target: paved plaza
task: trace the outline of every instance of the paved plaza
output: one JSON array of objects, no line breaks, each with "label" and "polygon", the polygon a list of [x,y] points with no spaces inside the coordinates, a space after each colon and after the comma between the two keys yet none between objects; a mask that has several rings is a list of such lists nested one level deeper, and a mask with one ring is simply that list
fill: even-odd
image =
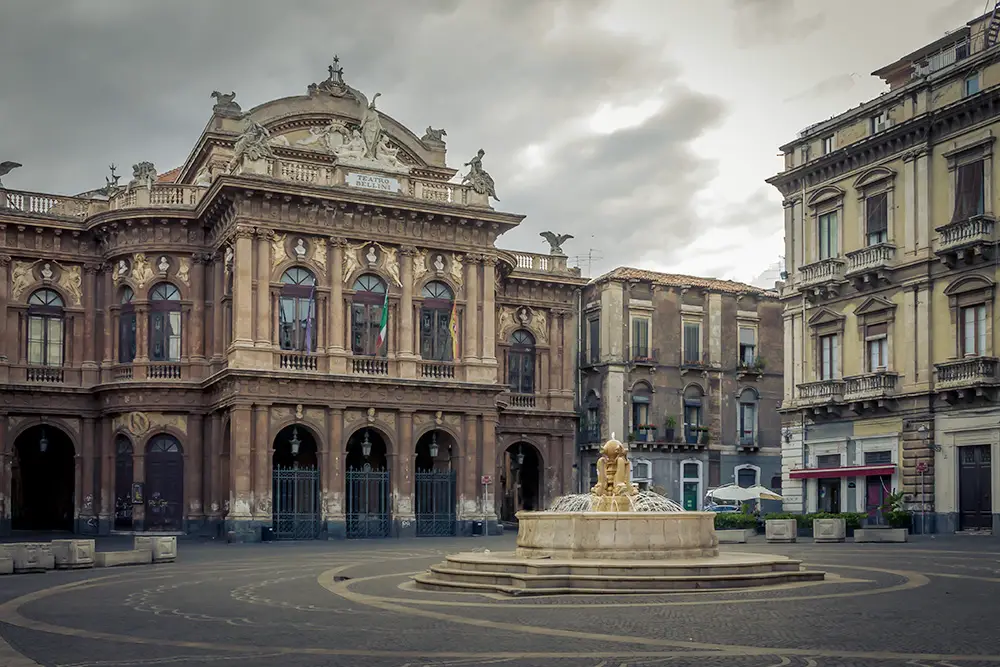
[{"label": "paved plaza", "polygon": [[747,591],[594,597],[567,596],[516,598],[470,594],[443,594],[413,590],[408,578],[456,550],[513,550],[513,537],[435,540],[402,540],[231,545],[181,540],[175,564],[0,577],[0,666],[124,667],[132,665],[344,666],[395,667],[482,665],[597,667],[656,665],[716,665],[732,667],[878,665],[1000,665],[1000,634],[995,632],[1000,575],[1000,540],[987,537],[942,537],[895,545],[768,545],[762,542],[723,548],[727,550],[785,554],[830,573],[826,581]]}]

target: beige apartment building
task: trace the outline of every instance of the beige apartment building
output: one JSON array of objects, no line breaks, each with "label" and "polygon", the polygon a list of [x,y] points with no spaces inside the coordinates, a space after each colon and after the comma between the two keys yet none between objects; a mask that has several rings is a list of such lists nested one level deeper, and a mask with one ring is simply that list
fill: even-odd
[{"label": "beige apartment building", "polygon": [[997,401],[999,339],[994,327],[998,267],[996,217],[1000,193],[993,163],[1000,128],[1000,21],[995,13],[981,17],[873,73],[889,84],[888,92],[830,120],[810,126],[784,147],[785,170],[768,180],[784,195],[787,280],[781,290],[785,325],[783,479],[786,511],[874,511],[889,491],[903,491],[908,507],[916,512],[915,528],[922,531],[991,530],[1000,511],[1000,467],[991,464],[1000,454],[1000,414]]}]

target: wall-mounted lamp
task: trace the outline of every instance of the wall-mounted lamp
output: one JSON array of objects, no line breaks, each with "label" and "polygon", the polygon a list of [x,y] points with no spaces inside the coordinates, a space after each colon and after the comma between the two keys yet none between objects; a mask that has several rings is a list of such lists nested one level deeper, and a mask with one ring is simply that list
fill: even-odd
[{"label": "wall-mounted lamp", "polygon": [[429,446],[429,453],[431,458],[433,459],[437,458],[439,451],[439,447],[436,438],[436,433],[432,433],[432,440]]},{"label": "wall-mounted lamp", "polygon": [[516,456],[516,458],[518,465],[522,465],[524,463],[524,459],[525,457],[522,449],[519,446],[518,452]]},{"label": "wall-mounted lamp", "polygon": [[363,456],[367,458],[371,452],[372,444],[369,438],[368,430],[366,430],[363,437],[362,446],[362,450]]},{"label": "wall-mounted lamp", "polygon": [[297,456],[300,450],[301,442],[297,434],[297,428],[293,428],[292,436],[289,442],[290,442],[291,452],[293,456]]},{"label": "wall-mounted lamp", "polygon": [[44,454],[47,451],[49,443],[44,426],[42,428],[39,440],[39,451]]}]

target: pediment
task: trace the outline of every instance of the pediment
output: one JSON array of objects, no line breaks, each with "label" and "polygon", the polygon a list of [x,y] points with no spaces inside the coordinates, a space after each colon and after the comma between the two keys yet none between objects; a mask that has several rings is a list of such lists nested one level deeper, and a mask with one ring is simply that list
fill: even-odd
[{"label": "pediment", "polygon": [[815,327],[833,324],[842,324],[846,318],[844,315],[826,307],[822,307],[815,312],[808,320],[808,326]]},{"label": "pediment", "polygon": [[814,207],[825,203],[843,198],[845,194],[843,190],[835,186],[828,185],[820,188],[809,196],[807,200],[808,205]]},{"label": "pediment", "polygon": [[879,166],[867,170],[856,179],[853,184],[854,190],[859,190],[894,179],[896,175],[895,171],[889,168],[883,166]]},{"label": "pediment", "polygon": [[982,274],[972,274],[958,278],[946,287],[944,294],[948,296],[955,296],[964,293],[982,290],[992,290],[996,284],[990,279]]},{"label": "pediment", "polygon": [[868,315],[878,313],[883,313],[887,311],[893,311],[898,305],[879,296],[873,296],[864,301],[855,311],[856,316]]}]

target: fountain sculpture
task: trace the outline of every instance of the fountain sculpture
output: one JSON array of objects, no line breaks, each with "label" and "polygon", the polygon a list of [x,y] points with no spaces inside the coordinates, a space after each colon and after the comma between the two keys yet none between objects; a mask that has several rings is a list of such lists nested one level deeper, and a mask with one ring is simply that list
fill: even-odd
[{"label": "fountain sculpture", "polygon": [[659,592],[711,588],[740,588],[824,579],[824,573],[801,570],[801,562],[783,556],[728,552],[720,555],[714,525],[715,513],[685,511],[680,505],[658,494],[639,490],[630,480],[631,465],[625,445],[613,437],[603,445],[597,466],[598,481],[589,494],[562,496],[547,511],[517,512],[519,525],[515,552],[453,554],[427,572],[413,577],[417,586],[424,589],[493,592],[516,594]]}]

